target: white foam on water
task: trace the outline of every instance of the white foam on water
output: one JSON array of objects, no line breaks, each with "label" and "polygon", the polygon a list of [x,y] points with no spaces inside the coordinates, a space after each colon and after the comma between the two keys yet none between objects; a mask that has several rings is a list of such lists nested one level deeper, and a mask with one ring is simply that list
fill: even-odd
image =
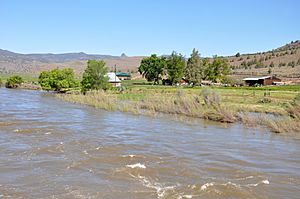
[{"label": "white foam on water", "polygon": [[269,185],[270,183],[268,179],[264,180],[262,180],[262,181],[255,184],[250,184],[246,185],[249,187],[255,187],[259,185],[260,184],[264,184]]},{"label": "white foam on water", "polygon": [[12,131],[14,132],[19,132],[20,130],[19,129],[15,129],[15,130]]},{"label": "white foam on water", "polygon": [[132,154],[131,154],[129,155],[122,155],[122,157],[127,158],[125,157],[129,157],[132,158],[137,156]]},{"label": "white foam on water", "polygon": [[266,179],[267,180],[263,180],[262,183],[265,184],[270,184],[270,182]]},{"label": "white foam on water", "polygon": [[131,168],[139,168],[146,169],[146,166],[140,163],[135,163],[137,164],[127,165],[126,166],[126,167]]},{"label": "white foam on water", "polygon": [[183,195],[183,198],[191,199],[193,196],[191,195]]},{"label": "white foam on water", "polygon": [[97,147],[96,150],[98,150],[102,147]]},{"label": "white foam on water", "polygon": [[45,135],[49,135],[53,133],[51,132],[46,132]]},{"label": "white foam on water", "polygon": [[191,188],[191,189],[195,189],[197,186],[196,185],[192,185]]},{"label": "white foam on water", "polygon": [[235,179],[236,180],[245,180],[254,178],[254,176],[247,176],[247,177]]},{"label": "white foam on water", "polygon": [[85,150],[82,152],[87,155],[88,155],[88,152]]},{"label": "white foam on water", "polygon": [[135,176],[131,174],[128,174],[134,178],[139,180],[143,185],[144,186],[148,188],[153,189],[156,191],[157,197],[159,199],[165,198],[167,191],[173,190],[177,187],[175,186],[164,186],[160,183],[156,182],[151,182],[147,177],[139,175],[137,176]]},{"label": "white foam on water", "polygon": [[241,187],[241,185],[234,183],[233,183],[229,181],[230,182],[228,182],[224,184],[220,184],[225,186],[229,185],[239,188]]},{"label": "white foam on water", "polygon": [[153,182],[153,183],[145,177],[143,176],[138,176],[139,180],[140,178],[144,186],[150,188],[155,189],[158,197],[158,199],[164,198],[165,195],[168,190],[172,190],[176,187],[174,186],[165,186],[165,187],[161,184],[157,182]]},{"label": "white foam on water", "polygon": [[59,143],[62,145],[65,143],[61,142]]},{"label": "white foam on water", "polygon": [[205,184],[201,186],[200,190],[203,191],[207,189],[209,187],[214,185],[214,183],[205,183]]}]

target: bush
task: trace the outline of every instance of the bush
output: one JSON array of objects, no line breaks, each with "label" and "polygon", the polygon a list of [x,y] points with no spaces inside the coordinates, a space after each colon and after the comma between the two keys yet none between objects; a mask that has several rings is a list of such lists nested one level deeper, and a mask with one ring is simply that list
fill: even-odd
[{"label": "bush", "polygon": [[265,97],[261,99],[257,102],[260,103],[270,103],[273,101],[269,98]]},{"label": "bush", "polygon": [[289,67],[290,65],[293,69],[295,66],[295,61],[291,61],[293,62],[289,62],[288,65]]},{"label": "bush", "polygon": [[278,67],[286,66],[286,63],[279,63]]},{"label": "bush", "polygon": [[223,84],[234,85],[238,84],[237,80],[233,78],[228,76],[225,76],[221,78],[221,83]]},{"label": "bush", "polygon": [[219,106],[221,102],[221,98],[219,94],[216,92],[208,89],[204,89],[201,91],[201,95],[203,96],[205,104],[211,106]]},{"label": "bush", "polygon": [[0,77],[0,88],[2,85],[2,81]]},{"label": "bush", "polygon": [[68,68],[60,70],[61,69],[55,69],[51,71],[44,71],[40,74],[39,79],[39,83],[41,86],[43,90],[48,90],[46,91],[52,90],[56,91],[61,92],[65,89],[72,88],[78,86],[78,82],[76,81],[73,69],[69,68]]},{"label": "bush", "polygon": [[5,86],[7,88],[16,88],[20,86],[21,83],[22,85],[23,81],[22,77],[15,75],[17,76],[13,76],[7,79]]}]

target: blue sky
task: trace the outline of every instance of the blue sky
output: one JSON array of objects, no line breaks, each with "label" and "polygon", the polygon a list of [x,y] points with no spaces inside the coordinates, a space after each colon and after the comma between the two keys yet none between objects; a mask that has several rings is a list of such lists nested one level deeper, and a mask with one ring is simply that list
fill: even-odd
[{"label": "blue sky", "polygon": [[244,53],[271,50],[291,41],[300,39],[300,11],[300,1],[296,0],[251,0],[246,1],[238,0],[209,0],[205,1],[195,0],[93,0],[0,0],[0,48],[21,53],[49,53],[80,52],[119,55],[124,52],[128,55],[148,55],[152,53],[163,54],[169,54],[174,50],[187,56],[191,53],[193,48],[197,48],[203,56],[222,55],[230,55],[239,52]]}]

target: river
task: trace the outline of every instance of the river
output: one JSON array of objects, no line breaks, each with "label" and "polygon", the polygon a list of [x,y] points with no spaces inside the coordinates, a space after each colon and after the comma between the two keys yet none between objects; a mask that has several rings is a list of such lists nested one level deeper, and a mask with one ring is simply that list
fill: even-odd
[{"label": "river", "polygon": [[280,198],[300,198],[300,140],[292,137],[287,137],[272,133],[260,128],[245,128],[238,124],[227,126],[204,121],[190,122],[181,122],[166,116],[152,117],[105,111],[59,101],[52,96],[38,91],[12,90],[0,88],[0,198],[103,198],[107,199],[164,198]]}]

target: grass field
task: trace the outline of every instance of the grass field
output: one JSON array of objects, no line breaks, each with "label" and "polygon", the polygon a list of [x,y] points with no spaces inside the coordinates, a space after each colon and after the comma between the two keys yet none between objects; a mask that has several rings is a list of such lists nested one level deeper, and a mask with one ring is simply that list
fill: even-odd
[{"label": "grass field", "polygon": [[222,104],[230,107],[237,111],[244,111],[263,112],[279,114],[285,114],[285,109],[288,103],[291,103],[295,97],[300,91],[300,85],[280,86],[252,87],[193,87],[195,88],[187,87],[176,87],[157,85],[153,85],[141,80],[136,80],[132,81],[123,81],[122,85],[126,87],[125,91],[117,95],[119,99],[124,100],[142,100],[169,95],[170,96],[176,94],[177,92],[181,92],[190,97],[200,96],[202,90],[208,88],[218,93],[221,97]]}]

